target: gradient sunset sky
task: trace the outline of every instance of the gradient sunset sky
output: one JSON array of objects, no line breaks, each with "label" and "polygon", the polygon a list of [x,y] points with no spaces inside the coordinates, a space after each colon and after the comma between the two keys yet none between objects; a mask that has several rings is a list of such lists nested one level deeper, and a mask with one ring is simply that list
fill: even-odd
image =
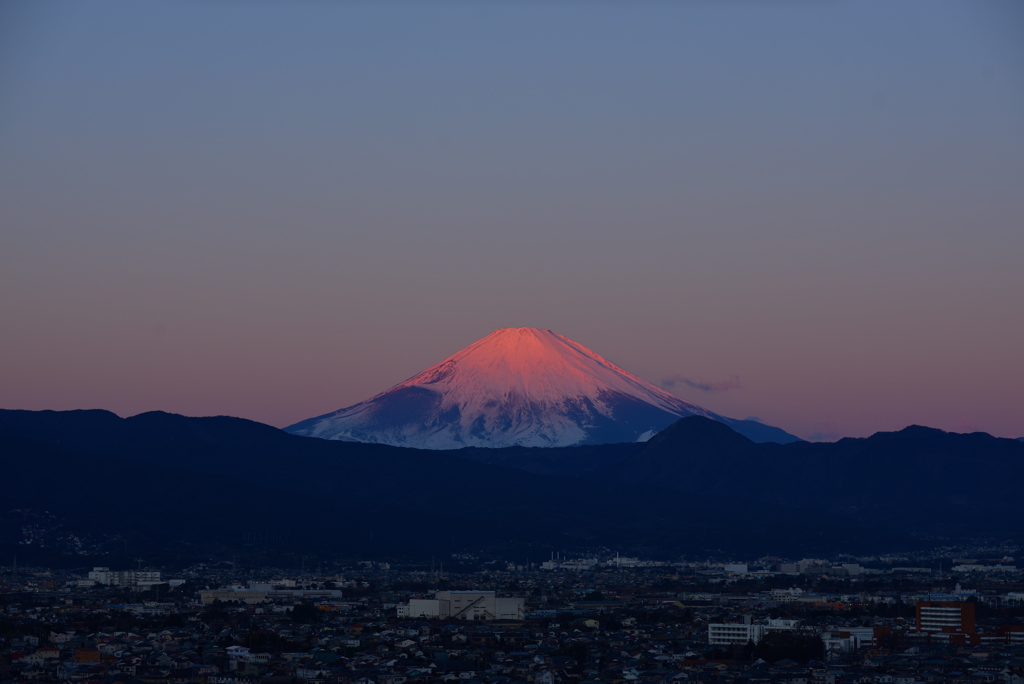
[{"label": "gradient sunset sky", "polygon": [[230,414],[282,426],[367,399],[500,327],[534,326],[562,333],[646,379],[724,415],[757,418],[806,438],[831,439],[919,425],[1024,437],[1024,3],[946,2],[230,2],[7,2],[0,5],[0,408],[104,408],[126,415],[157,409],[194,415]]}]

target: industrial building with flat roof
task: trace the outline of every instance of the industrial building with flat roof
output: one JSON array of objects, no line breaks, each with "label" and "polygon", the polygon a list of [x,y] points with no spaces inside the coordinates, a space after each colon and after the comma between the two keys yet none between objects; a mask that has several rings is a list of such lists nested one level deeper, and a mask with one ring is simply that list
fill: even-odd
[{"label": "industrial building with flat roof", "polygon": [[412,618],[426,617],[431,618],[451,618],[467,620],[523,620],[525,599],[521,597],[498,597],[494,591],[438,591],[433,599],[412,599],[406,604],[397,606],[397,616]]}]

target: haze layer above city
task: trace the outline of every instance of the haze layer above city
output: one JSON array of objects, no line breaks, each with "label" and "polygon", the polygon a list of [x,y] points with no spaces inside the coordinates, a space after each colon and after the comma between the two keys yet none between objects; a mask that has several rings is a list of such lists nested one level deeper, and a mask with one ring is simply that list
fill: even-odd
[{"label": "haze layer above city", "polygon": [[761,421],[804,439],[828,441],[919,424],[959,432],[1024,436],[1024,267],[1024,127],[1024,50],[1021,5],[1012,3],[257,3],[5,2],[0,17],[0,405],[10,409],[107,409],[126,417],[147,411],[240,416],[282,427],[371,398],[499,328],[528,326],[564,334],[646,381],[723,416]]}]

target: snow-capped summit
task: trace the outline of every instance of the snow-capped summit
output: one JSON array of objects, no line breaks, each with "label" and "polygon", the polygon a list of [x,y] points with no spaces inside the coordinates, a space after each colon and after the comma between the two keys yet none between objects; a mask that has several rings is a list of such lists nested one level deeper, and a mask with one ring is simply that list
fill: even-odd
[{"label": "snow-capped summit", "polygon": [[751,421],[727,419],[677,397],[628,372],[580,344],[551,331],[533,328],[501,328],[408,380],[356,405],[290,426],[285,430],[298,435],[430,449],[449,449],[467,446],[500,447],[517,445],[550,447],[645,440],[682,416],[700,415],[724,422],[755,441],[796,441],[784,431]]}]

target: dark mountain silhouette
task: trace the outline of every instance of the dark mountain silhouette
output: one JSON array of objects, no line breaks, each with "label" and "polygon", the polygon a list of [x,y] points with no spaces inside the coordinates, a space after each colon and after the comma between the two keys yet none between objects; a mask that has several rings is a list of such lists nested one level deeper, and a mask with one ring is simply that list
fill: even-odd
[{"label": "dark mountain silhouette", "polygon": [[980,433],[958,434],[918,426],[834,443],[757,444],[719,422],[701,417],[682,418],[647,442],[554,448],[485,448],[435,451],[299,437],[259,423],[231,417],[195,418],[156,412],[123,419],[107,411],[0,411],[0,501],[0,546],[25,557],[25,516],[44,516],[31,525],[58,526],[45,543],[61,549],[60,534],[88,538],[98,552],[113,553],[126,541],[132,548],[181,557],[250,552],[254,532],[274,543],[260,552],[417,555],[491,546],[509,553],[544,555],[543,550],[599,545],[665,555],[690,552],[778,553],[873,552],[914,547],[922,539],[1023,538],[1024,518],[1019,511],[1019,483],[1024,480],[1024,443]]},{"label": "dark mountain silhouette", "polygon": [[656,482],[685,491],[736,495],[769,502],[810,507],[830,513],[855,516],[867,522],[885,523],[915,533],[970,536],[974,534],[1019,534],[1024,531],[1024,516],[1019,515],[1019,484],[1024,476],[1024,445],[1014,440],[1000,439],[984,433],[959,434],[913,425],[897,432],[883,432],[864,439],[845,438],[835,443],[755,444],[736,434],[720,430],[723,426],[700,418],[684,419],[637,453],[604,471],[603,476],[629,482]]},{"label": "dark mountain silhouette", "polygon": [[[0,410],[0,464],[8,475],[0,481],[0,498],[7,503],[0,525],[0,547],[11,550],[23,540],[18,522],[27,510],[46,511],[66,533],[93,538],[98,546],[113,553],[126,538],[132,548],[181,557],[245,551],[253,530],[280,541],[274,552],[414,555],[491,546],[509,553],[547,555],[545,550],[600,545],[661,555],[702,551],[804,553],[851,549],[904,548],[915,543],[911,537],[838,517],[825,524],[807,510],[700,493],[685,494],[651,484],[595,481],[559,475],[542,475],[467,459],[459,452],[430,451],[299,437],[259,423],[231,417],[193,418],[158,412],[123,419],[104,411],[38,412]],[[33,550],[20,545],[19,557]]]},{"label": "dark mountain silhouette", "polygon": [[466,457],[537,472],[635,484],[656,484],[684,492],[710,494],[812,509],[820,514],[845,516],[918,534],[968,538],[978,535],[1024,535],[1024,518],[1019,511],[1019,483],[1024,480],[1024,444],[1017,440],[996,438],[984,433],[959,434],[918,426],[861,439],[843,439],[834,443],[756,444],[723,424],[701,417],[683,418],[644,444],[550,450],[463,450]]}]

